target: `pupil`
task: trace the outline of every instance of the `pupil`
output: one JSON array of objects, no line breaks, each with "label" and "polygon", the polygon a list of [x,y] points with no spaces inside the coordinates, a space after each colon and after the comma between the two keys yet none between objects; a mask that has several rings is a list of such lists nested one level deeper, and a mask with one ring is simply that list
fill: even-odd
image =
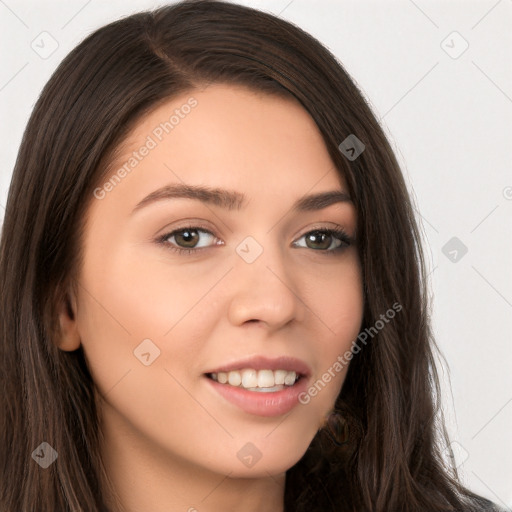
[{"label": "pupil", "polygon": [[[324,233],[318,231],[313,233],[312,233],[309,235],[307,239],[312,242],[315,243],[321,243],[321,240],[320,242],[316,239],[319,238],[323,239],[323,243],[327,239],[329,235],[327,235]],[[328,248],[330,244],[327,244],[327,246]],[[324,245],[325,247],[325,242]]]},{"label": "pupil", "polygon": [[194,242],[196,241],[197,237],[197,232],[193,230],[189,230],[188,229],[181,231],[182,235],[177,235],[185,239],[185,244],[187,245],[194,246]]}]

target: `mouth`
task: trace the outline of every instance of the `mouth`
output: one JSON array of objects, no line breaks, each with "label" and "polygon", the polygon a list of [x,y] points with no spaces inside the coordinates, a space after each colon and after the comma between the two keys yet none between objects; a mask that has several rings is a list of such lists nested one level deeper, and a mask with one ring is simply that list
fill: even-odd
[{"label": "mouth", "polygon": [[211,387],[228,402],[247,413],[259,416],[278,416],[291,411],[299,402],[299,397],[306,389],[311,371],[308,365],[298,359],[287,357],[272,359],[264,357],[256,357],[221,367],[204,374]]},{"label": "mouth", "polygon": [[205,374],[207,377],[223,385],[241,388],[249,391],[258,392],[274,392],[282,390],[292,386],[306,375],[283,369],[274,370],[268,369],[257,370],[253,368],[246,368],[242,370],[234,370],[227,372],[214,372]]}]

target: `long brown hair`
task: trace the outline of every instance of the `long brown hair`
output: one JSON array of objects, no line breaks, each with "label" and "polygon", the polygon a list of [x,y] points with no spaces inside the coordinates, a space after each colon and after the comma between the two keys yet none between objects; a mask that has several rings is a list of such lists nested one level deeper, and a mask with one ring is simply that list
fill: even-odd
[{"label": "long brown hair", "polygon": [[[437,398],[440,393],[434,358],[435,343],[431,333],[425,271],[418,228],[402,174],[388,141],[361,93],[337,59],[317,40],[299,28],[270,14],[235,4],[205,0],[192,0],[132,15],[101,28],[88,37],[64,59],[43,90],[27,126],[19,152],[8,197],[0,248],[0,337],[0,509],[7,512],[106,511],[99,481],[103,478],[94,387],[82,349],[67,353],[56,348],[57,326],[56,305],[79,272],[82,259],[83,221],[95,187],[105,178],[110,157],[137,121],[145,114],[178,94],[214,83],[241,84],[259,92],[296,97],[316,122],[339,173],[344,176],[358,214],[357,234],[365,289],[364,329],[370,329],[395,302],[402,306],[400,313],[374,334],[353,358],[336,405],[337,417],[347,426],[348,437],[342,442],[328,429],[321,429],[300,461],[286,472],[285,505],[286,512],[345,511],[395,512],[477,510],[477,504],[486,502],[459,484],[455,468],[446,466],[440,451],[449,443]],[[58,452],[58,462],[44,470],[32,460],[32,453],[44,441]],[[366,144],[360,157],[350,160],[338,147],[351,134]]]}]

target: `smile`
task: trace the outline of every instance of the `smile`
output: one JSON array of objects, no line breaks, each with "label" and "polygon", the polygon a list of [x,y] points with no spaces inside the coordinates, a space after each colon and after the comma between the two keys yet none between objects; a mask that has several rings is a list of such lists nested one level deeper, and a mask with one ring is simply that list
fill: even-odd
[{"label": "smile", "polygon": [[267,417],[281,416],[290,412],[299,404],[299,396],[306,391],[309,379],[300,375],[292,385],[283,384],[264,388],[257,387],[251,388],[245,388],[241,386],[233,386],[228,383],[222,384],[207,375],[206,374],[205,380],[212,390],[222,397],[225,402],[239,410],[252,415]]},{"label": "smile", "polygon": [[257,370],[249,368],[241,370],[235,370],[227,372],[222,372],[206,374],[213,380],[226,385],[236,387],[240,387],[251,391],[262,392],[272,392],[279,391],[288,386],[293,386],[300,377],[295,371],[290,371],[282,369],[274,370],[267,369]]}]

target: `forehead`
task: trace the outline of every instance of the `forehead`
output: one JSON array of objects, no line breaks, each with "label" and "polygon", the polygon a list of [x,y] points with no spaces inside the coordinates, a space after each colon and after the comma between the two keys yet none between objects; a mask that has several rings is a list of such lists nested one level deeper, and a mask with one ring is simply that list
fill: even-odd
[{"label": "forehead", "polygon": [[138,197],[166,184],[181,183],[214,187],[222,186],[247,193],[248,196],[265,194],[279,200],[283,195],[300,196],[329,189],[346,189],[344,181],[331,158],[316,124],[309,114],[295,98],[259,93],[238,85],[214,84],[203,90],[192,90],[165,102],[141,119],[118,149],[109,169],[106,179],[124,166],[123,188],[128,195],[133,194],[132,202]]}]

